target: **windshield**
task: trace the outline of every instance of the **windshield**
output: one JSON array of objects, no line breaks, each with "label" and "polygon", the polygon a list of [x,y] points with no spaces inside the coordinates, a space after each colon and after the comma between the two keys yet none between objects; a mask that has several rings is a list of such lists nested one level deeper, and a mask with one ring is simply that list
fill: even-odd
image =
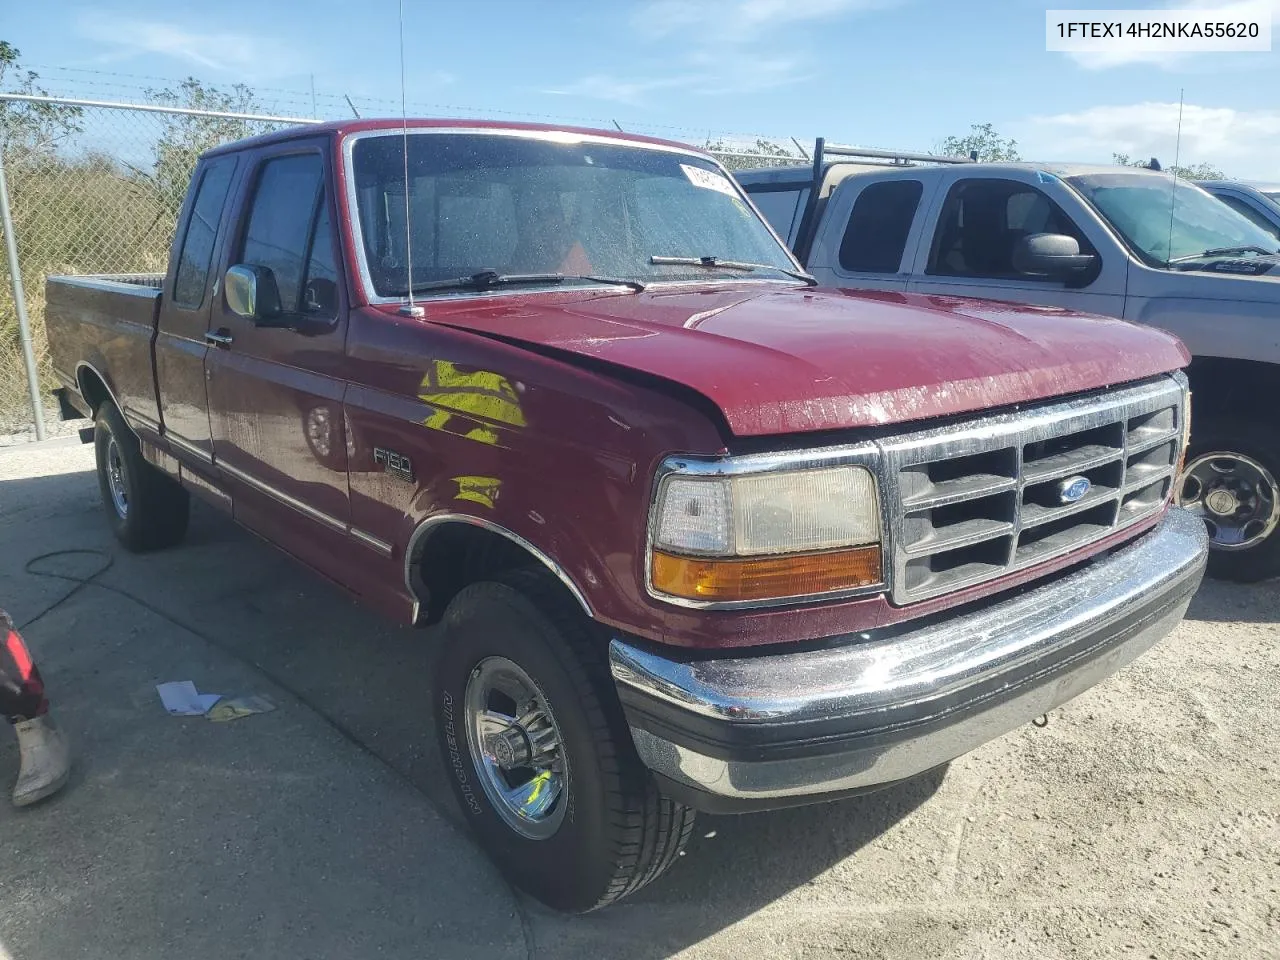
[{"label": "windshield", "polygon": [[1210,250],[1256,247],[1268,251],[1277,250],[1276,238],[1200,188],[1169,176],[1145,175],[1119,172],[1071,177],[1067,179],[1123,237],[1130,246],[1150,263],[1164,265],[1179,259],[1199,256]]},{"label": "windshield", "polygon": [[[714,162],[694,156],[623,144],[550,140],[521,136],[473,134],[409,134],[408,169],[414,286],[489,271],[505,274],[566,274],[575,282],[595,275],[645,282],[740,277],[788,279],[783,272],[797,267]],[[404,137],[398,132],[356,140],[352,155],[359,225],[370,277],[379,296],[404,296],[408,287],[405,247]],[[747,272],[712,271],[695,263],[652,263],[651,257],[737,261],[755,265]]]}]

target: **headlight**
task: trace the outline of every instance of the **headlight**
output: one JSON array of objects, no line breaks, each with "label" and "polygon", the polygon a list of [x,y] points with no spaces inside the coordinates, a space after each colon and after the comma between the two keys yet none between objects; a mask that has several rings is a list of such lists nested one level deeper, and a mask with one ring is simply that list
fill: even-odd
[{"label": "headlight", "polygon": [[868,587],[882,583],[879,512],[874,476],[862,466],[837,467],[732,476],[700,477],[672,474],[664,479],[658,491],[653,520],[650,580],[653,591],[677,599],[718,603],[773,600],[822,595]]}]

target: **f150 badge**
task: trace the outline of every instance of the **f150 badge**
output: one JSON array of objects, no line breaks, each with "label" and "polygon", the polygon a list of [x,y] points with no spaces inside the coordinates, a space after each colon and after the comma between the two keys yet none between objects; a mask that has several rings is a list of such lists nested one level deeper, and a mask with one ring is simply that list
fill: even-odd
[{"label": "f150 badge", "polygon": [[411,482],[415,479],[410,458],[385,448],[375,447],[373,451],[374,463],[383,466],[385,472],[400,479]]},{"label": "f150 badge", "polygon": [[1057,488],[1058,498],[1061,504],[1067,505],[1077,503],[1087,495],[1092,485],[1090,480],[1083,476],[1072,476],[1060,481]]}]

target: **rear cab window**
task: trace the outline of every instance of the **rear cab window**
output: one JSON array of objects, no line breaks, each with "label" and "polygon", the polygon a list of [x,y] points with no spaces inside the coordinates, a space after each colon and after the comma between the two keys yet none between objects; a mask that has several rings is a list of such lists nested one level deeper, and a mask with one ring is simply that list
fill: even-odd
[{"label": "rear cab window", "polygon": [[219,224],[237,161],[234,156],[214,158],[205,165],[200,177],[178,260],[174,286],[173,302],[182,307],[197,308],[202,304],[210,270]]},{"label": "rear cab window", "polygon": [[900,273],[908,239],[923,193],[923,184],[920,180],[906,179],[873,183],[862,189],[856,199],[839,248],[839,264],[846,272]]}]

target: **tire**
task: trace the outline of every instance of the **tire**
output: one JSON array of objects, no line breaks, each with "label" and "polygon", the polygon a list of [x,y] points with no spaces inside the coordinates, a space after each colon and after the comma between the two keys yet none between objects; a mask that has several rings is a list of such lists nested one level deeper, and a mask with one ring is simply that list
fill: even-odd
[{"label": "tire", "polygon": [[[659,877],[677,859],[692,830],[695,811],[662,796],[637,756],[605,660],[605,641],[558,584],[538,572],[520,571],[466,587],[448,604],[443,623],[444,634],[434,679],[433,707],[442,757],[460,807],[485,851],[513,884],[554,909],[577,914],[609,905]],[[494,781],[485,771],[470,718],[476,713],[467,694],[486,688],[482,678],[511,662],[535,685],[558,736],[557,757],[563,761],[559,797],[540,822],[514,827],[491,791]]]},{"label": "tire", "polygon": [[[1280,430],[1266,424],[1223,417],[1195,422],[1184,469],[1177,486],[1177,502],[1205,518],[1212,541],[1207,573],[1214,578],[1247,583],[1280,576],[1280,460]],[[1213,486],[1236,476],[1253,481],[1245,486],[1258,492],[1251,509],[1242,508],[1230,517],[1215,514],[1206,502]],[[1241,525],[1240,517],[1251,518]]]},{"label": "tire", "polygon": [[142,458],[137,438],[112,403],[104,401],[95,414],[95,448],[99,485],[109,524],[118,540],[130,551],[142,552],[180,544],[186,533],[189,519],[189,495],[184,488]]}]

